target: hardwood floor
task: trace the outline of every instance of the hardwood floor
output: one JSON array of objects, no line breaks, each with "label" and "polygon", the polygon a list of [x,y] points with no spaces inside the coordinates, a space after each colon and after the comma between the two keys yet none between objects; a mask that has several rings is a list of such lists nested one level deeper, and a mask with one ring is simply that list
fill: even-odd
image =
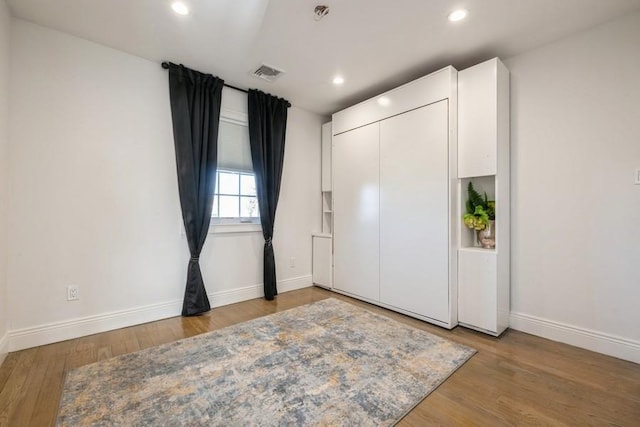
[{"label": "hardwood floor", "polygon": [[41,426],[54,425],[65,372],[76,367],[216,329],[333,296],[398,320],[402,322],[475,348],[479,352],[421,403],[400,422],[400,426],[453,425],[569,425],[573,426],[602,425],[640,426],[640,365],[510,330],[498,339],[459,327],[450,331],[315,287],[281,294],[272,302],[258,299],[218,308],[203,316],[187,318],[178,317],[11,353],[0,368],[0,426]]}]

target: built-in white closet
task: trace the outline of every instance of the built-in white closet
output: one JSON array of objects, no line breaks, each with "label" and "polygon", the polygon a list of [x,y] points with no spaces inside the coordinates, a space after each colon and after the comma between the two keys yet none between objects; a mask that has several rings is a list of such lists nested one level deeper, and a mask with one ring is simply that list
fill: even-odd
[{"label": "built-in white closet", "polygon": [[[509,72],[500,60],[495,58],[460,72],[448,67],[376,97],[334,114],[332,123],[323,127],[323,206],[331,206],[330,213],[323,211],[323,230],[330,229],[330,234],[314,236],[314,282],[351,296],[448,328],[459,324],[497,336],[508,327],[509,309],[509,210]],[[468,182],[495,203],[495,239],[488,249],[478,247],[474,232],[463,225]],[[333,134],[331,152],[326,145],[328,128]],[[333,243],[333,265],[326,259]],[[331,180],[326,175],[326,169],[331,171]],[[329,151],[330,162],[324,159]]]},{"label": "built-in white closet", "polygon": [[459,267],[458,284],[459,306],[458,318],[461,325],[494,335],[499,335],[508,327],[510,307],[510,220],[509,101],[509,71],[497,57],[459,72],[458,104],[459,108],[459,133],[458,137],[459,157],[459,174],[460,218],[465,212],[465,203],[467,199],[467,187],[470,181],[480,194],[486,193],[489,199],[495,201],[495,247],[486,249],[476,246],[475,233],[458,222],[460,229],[459,253],[458,262]]},{"label": "built-in white closet", "polygon": [[456,264],[457,224],[457,70],[448,67],[333,115],[332,128],[333,133],[332,156],[333,236],[334,256],[333,289],[340,292],[449,328],[457,324]]}]

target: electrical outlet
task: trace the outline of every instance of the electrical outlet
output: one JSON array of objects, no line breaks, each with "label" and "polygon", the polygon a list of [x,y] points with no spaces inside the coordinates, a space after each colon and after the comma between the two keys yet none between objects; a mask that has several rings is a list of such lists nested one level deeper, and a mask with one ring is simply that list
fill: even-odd
[{"label": "electrical outlet", "polygon": [[74,286],[72,285],[67,287],[67,299],[68,301],[72,301],[79,300],[79,291],[78,286]]},{"label": "electrical outlet", "polygon": [[635,185],[640,185],[640,168],[637,168],[635,172]]},{"label": "electrical outlet", "polygon": [[296,263],[296,259],[295,257],[291,257],[290,260],[290,268],[295,268]]}]

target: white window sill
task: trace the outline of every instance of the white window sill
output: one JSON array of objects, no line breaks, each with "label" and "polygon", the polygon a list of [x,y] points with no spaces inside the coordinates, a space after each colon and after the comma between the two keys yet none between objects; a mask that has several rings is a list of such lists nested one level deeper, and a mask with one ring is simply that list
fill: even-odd
[{"label": "white window sill", "polygon": [[262,232],[261,224],[249,223],[237,223],[233,224],[211,224],[209,228],[209,234],[239,233]]}]

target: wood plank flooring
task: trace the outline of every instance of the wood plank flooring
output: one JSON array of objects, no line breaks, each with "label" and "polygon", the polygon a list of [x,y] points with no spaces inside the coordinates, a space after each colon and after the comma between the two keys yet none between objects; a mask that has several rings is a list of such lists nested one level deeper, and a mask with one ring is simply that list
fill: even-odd
[{"label": "wood plank flooring", "polygon": [[475,348],[479,352],[402,420],[399,426],[462,425],[510,426],[514,425],[621,426],[640,426],[640,365],[510,330],[498,339],[459,327],[450,331],[315,287],[281,294],[273,301],[258,299],[218,308],[203,316],[186,318],[178,317],[11,353],[0,368],[0,426],[43,426],[54,425],[65,372],[86,364],[195,335],[333,296],[416,327]]}]

